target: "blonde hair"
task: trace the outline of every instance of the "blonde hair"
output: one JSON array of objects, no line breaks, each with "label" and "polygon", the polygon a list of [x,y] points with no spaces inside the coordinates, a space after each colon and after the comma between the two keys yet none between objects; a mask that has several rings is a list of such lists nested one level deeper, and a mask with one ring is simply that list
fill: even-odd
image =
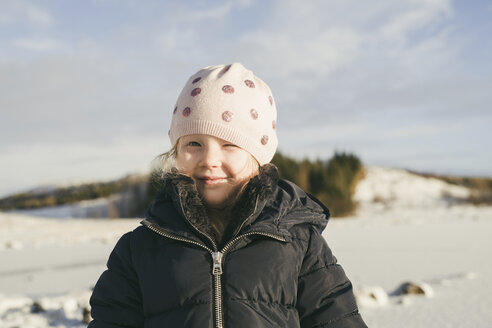
[{"label": "blonde hair", "polygon": [[154,167],[159,170],[164,174],[169,172],[176,168],[176,157],[180,139],[179,138],[175,144],[174,144],[170,150],[161,154],[157,155],[154,159]]}]

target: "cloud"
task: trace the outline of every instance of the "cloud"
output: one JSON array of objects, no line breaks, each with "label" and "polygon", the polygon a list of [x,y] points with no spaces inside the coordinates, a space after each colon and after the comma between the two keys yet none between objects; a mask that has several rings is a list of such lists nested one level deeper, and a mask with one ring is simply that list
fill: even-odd
[{"label": "cloud", "polygon": [[62,44],[59,40],[49,38],[37,39],[23,38],[19,38],[21,39],[16,39],[12,41],[13,46],[27,50],[32,51],[37,51],[42,52],[53,51],[61,48]]},{"label": "cloud", "polygon": [[[300,94],[313,97],[320,92],[328,96],[352,98],[365,89],[363,85],[375,87],[381,84],[378,90],[391,89],[399,85],[404,88],[410,83],[414,83],[416,77],[426,79],[434,72],[453,61],[457,45],[453,45],[445,28],[446,21],[450,19],[452,11],[449,1],[410,1],[401,2],[383,1],[367,4],[351,1],[336,3],[321,1],[316,1],[309,6],[301,6],[295,1],[286,1],[276,2],[270,12],[265,26],[245,32],[235,45],[233,55],[242,58],[260,71],[278,88],[291,88],[299,92],[287,94],[289,104],[299,105],[300,101],[293,98]],[[358,7],[357,12],[352,11],[354,7]],[[373,81],[382,78],[386,80]]]},{"label": "cloud", "polygon": [[52,27],[56,22],[53,16],[46,9],[27,1],[19,0],[17,1],[4,1],[0,3],[0,24],[23,24],[25,23],[33,25],[37,27]]},{"label": "cloud", "polygon": [[[152,34],[155,43],[162,54],[167,56],[171,52],[177,53],[181,52],[180,57],[185,60],[191,57],[194,62],[199,58],[213,57],[221,49],[227,48],[227,44],[235,44],[235,39],[230,37],[241,30],[237,26],[238,15],[243,11],[253,6],[258,2],[254,0],[228,0],[230,1],[214,2],[193,1],[185,2],[177,2],[172,5],[167,5],[163,15],[154,23],[156,27]],[[254,17],[249,17],[249,21],[254,22]],[[200,49],[208,49],[200,53]]]},{"label": "cloud", "polygon": [[37,6],[31,4],[26,7],[26,15],[29,21],[35,24],[36,24],[44,26],[50,26],[54,24],[55,22],[54,18],[45,10]]},{"label": "cloud", "polygon": [[203,21],[208,21],[208,22],[221,19],[229,14],[233,7],[233,2],[226,2],[222,4],[215,7],[210,8],[206,7],[202,9],[188,10],[191,8],[182,8],[187,11],[187,15],[179,15],[180,20],[184,23],[199,23]]},{"label": "cloud", "polygon": [[438,136],[450,131],[456,129],[456,127],[449,125],[444,126],[441,124],[417,123],[419,124],[412,123],[410,124],[405,124],[402,126],[398,126],[384,131],[380,134],[381,138],[406,138],[425,137],[429,137]]},{"label": "cloud", "polygon": [[12,22],[13,20],[10,16],[4,13],[0,13],[0,24],[8,24]]},{"label": "cloud", "polygon": [[453,13],[451,2],[448,0],[420,0],[407,2],[409,8],[395,14],[390,17],[388,22],[381,26],[380,30],[383,37],[398,40],[404,40],[413,32],[434,26],[446,19],[450,18]]},{"label": "cloud", "polygon": [[350,64],[359,51],[360,43],[360,38],[358,34],[348,29],[332,28],[326,28],[313,35],[308,35],[303,38],[295,39],[295,41],[289,33],[283,33],[276,36],[258,31],[257,34],[249,35],[241,40],[240,49],[249,49],[250,54],[247,59],[255,65],[262,67],[267,74],[275,75],[282,79],[295,76],[302,79],[305,75],[309,79],[320,77],[325,77],[340,67]]},{"label": "cloud", "polygon": [[219,4],[212,6],[208,3],[204,3],[199,1],[181,2],[178,6],[172,7],[172,12],[169,12],[166,16],[168,25],[176,27],[190,25],[196,26],[202,23],[208,24],[222,24],[220,20],[228,20],[230,17],[231,11],[235,9],[243,9],[251,6],[256,1],[252,0],[230,0],[228,1],[223,1]]},{"label": "cloud", "polygon": [[97,60],[77,57],[61,56],[34,61],[27,64],[11,65],[13,64],[0,65],[0,84],[6,86],[0,92],[0,108],[8,109],[0,122],[1,138],[0,147],[7,145],[24,146],[33,142],[62,143],[66,141],[79,142],[85,141],[96,144],[101,140],[114,140],[129,134],[142,135],[161,132],[167,133],[167,123],[162,117],[165,92],[154,96],[146,95],[138,86],[134,73],[116,60],[111,60],[104,57]]}]

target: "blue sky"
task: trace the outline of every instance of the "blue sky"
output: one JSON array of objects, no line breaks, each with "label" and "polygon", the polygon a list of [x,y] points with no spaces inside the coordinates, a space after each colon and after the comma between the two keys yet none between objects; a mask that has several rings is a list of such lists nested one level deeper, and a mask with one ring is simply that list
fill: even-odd
[{"label": "blue sky", "polygon": [[448,174],[492,176],[492,152],[490,148],[492,117],[492,3],[487,1],[409,0],[342,1],[326,0],[298,1],[293,0],[181,1],[95,0],[79,1],[51,0],[44,1],[0,0],[0,196],[44,184],[114,178],[133,172],[145,171],[154,157],[170,148],[167,133],[175,100],[188,77],[202,67],[215,64],[241,62],[269,84],[273,91],[278,109],[279,150],[290,156],[328,159],[336,150],[356,153],[365,164],[407,168],[419,171]]}]

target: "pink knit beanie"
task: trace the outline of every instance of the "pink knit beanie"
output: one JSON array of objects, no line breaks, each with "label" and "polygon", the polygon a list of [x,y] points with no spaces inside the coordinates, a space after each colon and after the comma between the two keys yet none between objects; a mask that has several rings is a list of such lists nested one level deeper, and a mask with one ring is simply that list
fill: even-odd
[{"label": "pink knit beanie", "polygon": [[276,107],[269,86],[238,62],[230,65],[207,66],[190,77],[179,96],[174,110],[169,135],[172,145],[182,136],[193,134],[205,134],[221,138],[238,146],[252,154],[261,165],[270,162],[277,148],[276,123],[277,118]]}]

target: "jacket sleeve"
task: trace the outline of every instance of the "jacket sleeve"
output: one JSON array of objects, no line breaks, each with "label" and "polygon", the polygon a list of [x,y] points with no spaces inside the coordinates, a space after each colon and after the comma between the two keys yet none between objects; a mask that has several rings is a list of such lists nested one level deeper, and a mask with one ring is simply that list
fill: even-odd
[{"label": "jacket sleeve", "polygon": [[121,237],[110,255],[107,265],[107,270],[103,272],[96,284],[90,299],[92,320],[87,328],[143,327],[143,311],[141,294],[136,272],[132,266],[130,245],[132,233],[130,232]]},{"label": "jacket sleeve", "polygon": [[352,284],[345,274],[343,269],[337,262],[326,242],[317,230],[312,229],[308,247],[303,262],[298,280],[298,291],[297,308],[302,328],[329,328],[367,327],[359,314],[352,288]]}]

